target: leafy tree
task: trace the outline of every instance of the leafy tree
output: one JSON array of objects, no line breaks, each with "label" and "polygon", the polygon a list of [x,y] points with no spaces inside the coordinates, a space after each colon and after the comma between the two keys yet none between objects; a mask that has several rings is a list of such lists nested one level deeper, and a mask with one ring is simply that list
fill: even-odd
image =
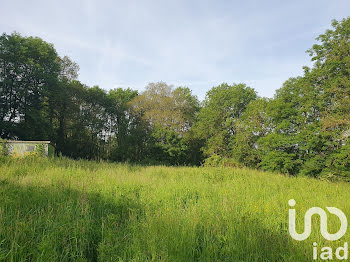
[{"label": "leafy tree", "polygon": [[237,132],[237,124],[239,119],[244,112],[249,103],[257,98],[256,92],[251,88],[243,84],[237,84],[229,85],[225,83],[213,88],[207,92],[202,109],[201,109],[198,117],[198,121],[195,126],[196,134],[199,138],[206,141],[205,146],[203,150],[206,156],[217,155],[232,157],[232,150],[234,138]]},{"label": "leafy tree", "polygon": [[233,158],[239,162],[247,166],[252,167],[258,167],[261,160],[263,156],[261,153],[260,147],[258,143],[259,139],[266,136],[270,132],[272,131],[271,120],[268,115],[267,110],[269,103],[271,103],[269,99],[259,98],[251,101],[247,106],[246,109],[242,115],[237,123],[237,130],[236,135],[234,140],[233,153]]},{"label": "leafy tree", "polygon": [[109,101],[108,108],[108,138],[110,158],[117,161],[139,161],[142,157],[146,135],[147,128],[143,124],[140,118],[132,112],[130,103],[138,94],[138,92],[130,89],[131,88],[125,89],[118,88],[109,91],[108,96]]},{"label": "leafy tree", "polygon": [[349,129],[349,89],[349,54],[350,18],[339,21],[332,21],[333,30],[328,30],[317,38],[321,43],[315,45],[308,51],[315,63],[312,69],[304,67],[304,76],[287,80],[281,89],[277,90],[275,97],[266,109],[270,130],[265,136],[258,139],[256,145],[262,156],[261,163],[257,165],[266,170],[272,170],[292,174],[300,173],[306,175],[315,177],[333,174],[341,175],[334,170],[341,170],[345,175],[347,166],[340,167],[339,162],[335,161],[335,155],[341,159],[349,153],[343,136]]},{"label": "leafy tree", "polygon": [[305,67],[303,76],[288,79],[276,93],[273,99],[258,98],[255,91],[244,84],[222,84],[211,89],[201,105],[189,88],[168,86],[165,82],[150,83],[142,93],[129,89],[114,89],[107,92],[97,86],[89,87],[77,81],[79,66],[68,57],[59,58],[53,46],[39,38],[23,37],[16,33],[10,35],[4,34],[0,37],[0,134],[2,138],[35,139],[49,139],[55,143],[58,152],[75,158],[106,159],[149,163],[184,164],[198,164],[202,162],[204,153],[208,165],[247,166],[294,175],[298,174],[315,177],[340,178],[350,180],[349,154],[350,114],[350,18],[339,21],[332,21],[332,28],[317,38],[318,42],[308,51],[314,62],[312,68]]},{"label": "leafy tree", "polygon": [[308,51],[314,62],[314,68],[312,69],[312,73],[317,81],[315,81],[315,85],[319,86],[322,92],[322,98],[325,102],[325,109],[322,115],[322,123],[325,128],[330,129],[349,128],[350,120],[350,34],[350,17],[339,21],[333,20],[332,23],[333,30],[327,30],[316,39],[321,42],[320,44],[316,44]]},{"label": "leafy tree", "polygon": [[51,87],[56,85],[60,68],[58,61],[58,56],[53,46],[39,38],[29,37],[22,37],[19,33],[14,33],[10,35],[4,34],[0,38],[0,118],[1,136],[7,138],[34,139],[48,139],[50,132],[50,126],[45,113],[45,109],[47,102],[46,98]]},{"label": "leafy tree", "polygon": [[196,116],[199,109],[199,103],[197,97],[192,95],[190,89],[183,87],[173,88],[162,81],[157,83],[151,83],[147,86],[145,91],[133,99],[132,103],[132,107],[135,114],[142,118],[148,127],[149,132],[148,149],[148,158],[153,160],[170,164],[197,164],[201,157],[193,152],[193,148],[198,148],[197,140],[189,135],[189,132],[196,119]]},{"label": "leafy tree", "polygon": [[150,123],[151,126],[160,125],[166,129],[173,130],[181,134],[185,133],[192,125],[195,119],[195,115],[199,108],[199,103],[197,97],[193,96],[188,88],[180,87],[175,89],[163,82],[156,83],[151,83],[147,86],[145,91],[143,92],[133,100],[133,107],[134,111],[142,115],[143,119]]}]

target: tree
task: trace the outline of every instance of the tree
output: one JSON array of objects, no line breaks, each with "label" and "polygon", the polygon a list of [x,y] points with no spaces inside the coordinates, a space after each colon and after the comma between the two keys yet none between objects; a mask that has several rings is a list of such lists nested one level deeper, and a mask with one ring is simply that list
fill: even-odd
[{"label": "tree", "polygon": [[[196,119],[196,116],[199,109],[199,102],[197,98],[191,94],[190,89],[183,87],[173,88],[162,81],[157,83],[151,83],[147,86],[145,91],[133,99],[132,103],[133,112],[137,115],[141,117],[148,127],[150,134],[148,149],[149,153],[147,158],[160,162],[171,164],[197,164],[200,158],[191,151],[195,148],[196,141],[188,136],[189,132]],[[191,156],[192,158],[185,156]]]},{"label": "tree", "polygon": [[151,83],[147,86],[145,91],[135,98],[133,102],[133,107],[134,111],[140,113],[144,120],[148,121],[152,125],[159,125],[166,129],[170,129],[182,134],[186,132],[192,125],[195,119],[195,115],[199,108],[199,103],[197,97],[193,96],[188,88],[180,87],[175,89],[163,82],[156,83]]},{"label": "tree", "polygon": [[203,107],[200,111],[195,128],[196,135],[201,139],[206,141],[205,146],[203,150],[206,156],[217,155],[232,157],[233,141],[237,131],[237,123],[249,103],[257,98],[256,92],[251,88],[243,84],[237,84],[229,85],[225,83],[215,87],[207,92]]},{"label": "tree", "polygon": [[79,65],[75,62],[71,60],[68,56],[64,56],[63,58],[59,58],[60,68],[60,70],[59,79],[64,81],[70,82],[78,79],[79,71]]},{"label": "tree", "polygon": [[47,104],[46,96],[51,87],[56,85],[60,68],[58,61],[58,56],[52,44],[51,45],[39,38],[27,37],[23,37],[16,32],[10,35],[3,34],[0,38],[0,114],[1,136],[7,138],[36,139],[47,139],[50,134],[50,127],[45,114],[45,108]]},{"label": "tree", "polygon": [[[73,118],[80,109],[79,105],[75,102],[79,101],[78,96],[82,94],[83,85],[77,80],[79,71],[79,66],[68,57],[64,55],[63,59],[59,58],[60,67],[60,71],[58,84],[51,87],[48,93],[49,117],[51,125],[54,131],[50,139],[51,141],[55,143],[57,152],[64,152],[64,149],[68,133],[68,127],[72,122],[78,120]],[[81,92],[78,92],[79,88]]]},{"label": "tree", "polygon": [[345,130],[349,128],[350,122],[350,18],[339,21],[333,20],[332,23],[333,30],[327,30],[316,39],[322,43],[316,44],[308,51],[312,59],[315,63],[312,73],[317,80],[316,84],[322,89],[322,99],[326,102],[324,111],[322,115],[322,124],[325,129],[340,129]]},{"label": "tree", "polygon": [[139,93],[129,88],[126,89],[118,88],[109,91],[108,96],[109,102],[107,110],[109,116],[108,119],[108,132],[109,154],[111,159],[118,161],[140,161],[144,147],[144,140],[146,137],[146,131],[142,125],[142,123],[138,116],[133,114],[130,103]]},{"label": "tree", "polygon": [[[321,43],[315,45],[308,51],[315,63],[312,69],[305,67],[303,77],[292,78],[286,81],[281,89],[277,90],[274,98],[266,109],[270,130],[267,135],[259,138],[256,142],[262,156],[260,167],[266,170],[270,170],[293,174],[302,174],[315,177],[331,172],[340,175],[335,171],[340,169],[339,162],[334,161],[334,156],[342,157],[347,155],[347,145],[345,133],[349,130],[350,102],[349,60],[350,48],[349,41],[350,37],[350,18],[339,21],[332,21],[333,30],[328,30],[317,38]],[[346,173],[347,164],[341,170]]]},{"label": "tree", "polygon": [[260,153],[258,141],[261,138],[266,136],[272,129],[269,116],[268,118],[267,108],[271,102],[269,99],[263,98],[259,98],[251,101],[247,106],[246,109],[240,118],[237,123],[237,129],[233,147],[233,158],[242,163],[246,166],[255,168],[258,167],[263,157]]}]

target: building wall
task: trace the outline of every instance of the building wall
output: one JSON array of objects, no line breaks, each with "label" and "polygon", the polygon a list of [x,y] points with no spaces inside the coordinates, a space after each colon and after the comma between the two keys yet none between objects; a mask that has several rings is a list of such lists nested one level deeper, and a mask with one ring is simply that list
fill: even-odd
[{"label": "building wall", "polygon": [[43,146],[44,155],[47,156],[53,156],[54,154],[54,149],[52,145],[45,143],[30,143],[22,142],[24,143],[15,142],[17,143],[8,142],[7,144],[9,152],[12,155],[21,157],[26,155],[33,154],[39,150],[39,146]]}]

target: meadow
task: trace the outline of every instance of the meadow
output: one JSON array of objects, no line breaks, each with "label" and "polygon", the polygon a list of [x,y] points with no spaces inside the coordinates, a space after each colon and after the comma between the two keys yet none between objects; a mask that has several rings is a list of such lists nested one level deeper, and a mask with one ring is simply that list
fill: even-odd
[{"label": "meadow", "polygon": [[[334,206],[340,208],[350,219],[350,184],[343,182],[331,182],[302,177],[290,177],[277,174],[247,169],[192,167],[138,166],[134,165],[87,161],[76,161],[63,158],[44,159],[33,157],[27,157],[22,159],[0,158],[0,261],[308,261],[312,260],[312,243],[317,242],[319,246],[327,246],[336,247],[350,241],[349,231],[340,241],[326,242],[320,234],[318,218],[314,218],[312,235],[307,240],[300,242],[293,240],[288,233],[288,200],[292,198],[296,199],[297,221],[297,228],[299,232],[303,231],[303,216],[308,208],[315,206]],[[328,232],[336,232],[340,224],[336,217],[329,215]]]}]

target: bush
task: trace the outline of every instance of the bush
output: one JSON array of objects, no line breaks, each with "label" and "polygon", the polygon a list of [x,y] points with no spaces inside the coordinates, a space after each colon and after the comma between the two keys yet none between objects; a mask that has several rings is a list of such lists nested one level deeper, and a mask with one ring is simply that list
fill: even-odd
[{"label": "bush", "polygon": [[325,166],[325,159],[322,157],[318,155],[306,161],[301,168],[300,174],[312,177],[316,177],[315,178],[320,176]]},{"label": "bush", "polygon": [[297,159],[296,154],[276,151],[269,151],[263,158],[261,163],[260,164],[261,169],[267,171],[275,171],[280,172],[286,174],[294,175],[298,174],[300,167],[301,163],[301,159]]},{"label": "bush", "polygon": [[36,144],[35,151],[35,155],[37,156],[44,157],[45,155],[45,148],[44,144],[38,144],[37,146]]},{"label": "bush", "polygon": [[6,140],[0,138],[0,156],[7,156],[9,155],[9,151],[8,144]]},{"label": "bush", "polygon": [[323,173],[323,175],[324,175],[328,177],[334,177],[342,178],[346,180],[350,181],[350,144],[345,144],[341,149],[334,153],[330,155],[326,161],[326,167]]},{"label": "bush", "polygon": [[203,165],[206,167],[240,167],[242,166],[239,162],[232,158],[225,157],[215,154],[206,159],[205,160]]}]

